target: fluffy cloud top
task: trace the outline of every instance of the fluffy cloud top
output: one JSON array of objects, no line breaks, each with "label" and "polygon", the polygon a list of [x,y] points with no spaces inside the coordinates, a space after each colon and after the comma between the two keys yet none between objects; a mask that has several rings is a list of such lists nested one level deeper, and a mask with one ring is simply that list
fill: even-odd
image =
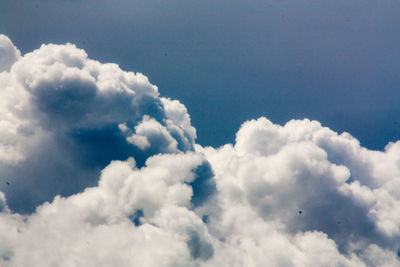
[{"label": "fluffy cloud top", "polygon": [[[100,170],[106,166],[110,161],[135,156],[137,163],[142,165],[147,157],[154,154],[192,150],[196,135],[184,106],[177,101],[159,97],[157,87],[149,83],[148,78],[139,73],[124,72],[115,64],[105,64],[89,59],[84,51],[71,44],[61,45],[44,45],[39,49],[20,57],[17,51],[6,36],[1,36],[0,45],[3,53],[1,59],[6,71],[0,73],[1,98],[0,114],[0,171],[12,186],[6,186],[2,183],[0,189],[6,193],[10,208],[19,211],[32,211],[36,205],[59,194],[66,196],[96,184]],[[22,202],[21,195],[25,198]]]},{"label": "fluffy cloud top", "polygon": [[0,72],[5,71],[9,71],[10,67],[14,64],[13,63],[19,59],[21,55],[19,50],[13,45],[11,41],[8,37],[4,35],[0,35],[0,56],[1,54],[0,61]]},{"label": "fluffy cloud top", "polygon": [[396,252],[399,246],[400,217],[398,185],[399,181],[398,151],[400,143],[389,144],[384,152],[370,151],[360,146],[358,141],[346,133],[339,135],[315,121],[290,121],[283,127],[273,124],[265,118],[260,119],[244,123],[237,135],[236,146],[227,145],[219,149],[207,148],[202,150],[213,167],[219,195],[227,209],[237,204],[239,199],[247,205],[263,220],[274,222],[282,227],[289,233],[294,234],[307,231],[319,231],[327,234],[329,238],[333,239],[341,252],[348,253],[359,250],[364,251],[373,243]]},{"label": "fluffy cloud top", "polygon": [[2,172],[0,202],[0,266],[274,266],[399,266],[400,224],[400,142],[388,144],[384,151],[371,151],[360,146],[359,142],[348,133],[338,134],[314,121],[294,119],[283,126],[274,124],[265,118],[245,122],[236,135],[236,142],[219,148],[203,147],[194,143],[196,135],[185,107],[178,101],[160,97],[156,88],[144,75],[121,71],[116,64],[103,64],[88,58],[85,52],[72,45],[44,45],[39,49],[22,57],[6,36],[0,36],[2,71],[0,75],[0,168]]}]

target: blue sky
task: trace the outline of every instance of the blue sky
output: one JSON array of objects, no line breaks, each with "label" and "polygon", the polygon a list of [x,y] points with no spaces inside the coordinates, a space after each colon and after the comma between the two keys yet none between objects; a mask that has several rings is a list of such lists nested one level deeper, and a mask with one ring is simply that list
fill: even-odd
[{"label": "blue sky", "polygon": [[233,1],[126,1],[90,1],[1,1],[0,32],[8,35],[23,53],[36,49],[43,43],[61,43],[71,42],[86,50],[90,57],[106,62],[117,62],[123,69],[142,72],[157,86],[162,94],[182,101],[187,107],[198,133],[198,143],[205,145],[221,145],[234,140],[234,134],[243,121],[265,115],[274,122],[282,124],[291,119],[309,118],[318,120],[323,124],[339,132],[346,131],[358,138],[364,146],[373,149],[382,149],[390,141],[394,141],[400,138],[399,105],[400,97],[398,72],[400,65],[400,17],[400,5],[398,1]]}]

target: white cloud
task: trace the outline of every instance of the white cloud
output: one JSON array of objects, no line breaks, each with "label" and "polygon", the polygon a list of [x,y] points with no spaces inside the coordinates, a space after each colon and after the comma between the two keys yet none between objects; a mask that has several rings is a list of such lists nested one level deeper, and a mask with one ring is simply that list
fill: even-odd
[{"label": "white cloud", "polygon": [[[280,230],[289,235],[310,231],[318,231],[326,234],[343,254],[351,257],[357,251],[367,251],[372,243],[382,247],[383,251],[392,255],[390,261],[397,261],[395,254],[399,246],[399,231],[400,221],[398,217],[400,213],[397,209],[399,198],[397,190],[388,188],[387,184],[397,183],[399,176],[395,175],[398,170],[394,163],[391,163],[396,145],[389,145],[384,152],[370,151],[360,146],[357,140],[346,134],[339,135],[315,122],[307,120],[289,122],[284,126],[275,125],[263,117],[243,124],[237,135],[235,146],[227,145],[218,149],[197,147],[198,150],[204,153],[215,171],[215,179],[222,212],[214,226],[225,235],[237,235],[236,230],[226,231],[232,227],[223,223],[230,222],[239,215],[232,216],[231,211],[241,205],[254,212],[267,224],[278,225]],[[392,171],[376,175],[382,164],[393,166]],[[240,221],[239,225],[250,225],[249,221]],[[368,171],[365,177],[361,167]]]},{"label": "white cloud", "polygon": [[[16,49],[7,37],[1,36],[0,41],[1,53],[0,61],[7,71],[0,72],[0,171],[11,180],[13,186],[0,185],[0,190],[5,191],[11,209],[21,211],[32,211],[34,206],[59,194],[66,196],[81,191],[86,187],[96,185],[99,171],[113,159],[125,159],[132,156],[142,165],[148,156],[158,153],[173,152],[192,150],[196,136],[194,128],[190,124],[190,118],[184,106],[177,101],[159,97],[158,90],[143,74],[122,71],[116,64],[105,64],[89,59],[85,52],[71,44],[61,45],[43,45],[38,49],[21,57]],[[23,204],[19,202],[21,194],[25,199]],[[130,129],[137,131],[133,135]]]},{"label": "white cloud", "polygon": [[[153,146],[155,146],[158,151],[162,153],[171,152],[175,152],[175,153],[179,151],[177,147],[178,144],[176,140],[173,138],[168,130],[168,128],[162,125],[154,119],[147,116],[144,116],[142,121],[137,125],[135,127],[135,133],[127,137],[127,141],[135,145],[141,149],[145,150]],[[173,126],[179,128],[179,126]]]},{"label": "white cloud", "polygon": [[[161,155],[148,159],[146,168],[136,169],[134,160],[112,162],[103,172],[98,187],[88,188],[83,192],[67,198],[56,197],[52,203],[45,203],[37,209],[36,213],[26,217],[5,212],[0,216],[0,234],[4,248],[0,246],[0,263],[12,266],[48,266],[54,264],[61,266],[133,266],[196,266],[192,256],[201,259],[208,259],[212,254],[211,238],[201,220],[195,213],[189,210],[190,203],[193,193],[190,186],[185,182],[191,182],[195,177],[193,170],[205,160],[198,154],[190,153],[179,155]],[[135,226],[132,218],[137,210],[142,210],[141,225]]]},{"label": "white cloud", "polygon": [[19,59],[21,55],[19,50],[13,45],[11,41],[7,36],[0,34],[0,56],[1,54],[0,61],[0,72],[5,71],[9,71],[9,70],[13,63]]},{"label": "white cloud", "polygon": [[[45,45],[33,52],[20,57],[7,37],[2,37],[10,54],[16,55],[0,75],[0,168],[2,172],[0,202],[0,266],[279,266],[399,266],[400,208],[400,142],[389,144],[384,151],[372,151],[362,147],[357,140],[347,133],[338,134],[314,121],[294,119],[283,126],[274,124],[265,118],[245,122],[237,134],[235,143],[216,148],[195,145],[196,134],[185,107],[178,101],[160,97],[156,88],[143,75],[122,71],[116,64],[104,64],[88,59],[84,51],[72,45]],[[37,209],[31,214],[16,213],[17,208],[28,203]],[[45,203],[31,201],[46,193]],[[77,190],[63,190],[72,186]]]}]

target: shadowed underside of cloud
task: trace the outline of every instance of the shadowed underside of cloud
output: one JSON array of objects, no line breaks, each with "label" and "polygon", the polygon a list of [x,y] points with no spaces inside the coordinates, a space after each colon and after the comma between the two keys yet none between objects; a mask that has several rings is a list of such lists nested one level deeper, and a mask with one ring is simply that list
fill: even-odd
[{"label": "shadowed underside of cloud", "polygon": [[44,45],[39,49],[22,56],[7,37],[0,35],[0,171],[0,266],[395,266],[399,265],[400,213],[400,142],[388,144],[384,151],[372,151],[362,147],[357,140],[347,133],[338,134],[314,121],[294,119],[283,126],[275,125],[265,118],[245,122],[236,135],[236,142],[219,148],[203,147],[195,144],[196,134],[185,107],[178,101],[160,97],[156,88],[144,75],[121,71],[116,64],[105,64],[89,59],[84,51],[72,45]]}]

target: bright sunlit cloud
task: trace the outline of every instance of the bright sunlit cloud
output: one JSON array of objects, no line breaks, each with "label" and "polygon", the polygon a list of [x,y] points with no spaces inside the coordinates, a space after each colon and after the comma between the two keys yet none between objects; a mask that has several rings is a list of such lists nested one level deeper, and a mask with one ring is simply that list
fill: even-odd
[{"label": "bright sunlit cloud", "polygon": [[157,88],[142,74],[123,71],[115,64],[104,64],[88,58],[86,52],[72,44],[59,45],[49,44],[22,56],[6,35],[0,35],[0,171],[0,266],[331,266],[398,266],[400,238],[400,142],[389,143],[383,152],[368,150],[348,133],[338,134],[316,121],[292,120],[281,126],[263,117],[243,123],[236,135],[235,143],[216,148],[195,144],[196,134],[185,106],[178,101],[160,96]]}]

